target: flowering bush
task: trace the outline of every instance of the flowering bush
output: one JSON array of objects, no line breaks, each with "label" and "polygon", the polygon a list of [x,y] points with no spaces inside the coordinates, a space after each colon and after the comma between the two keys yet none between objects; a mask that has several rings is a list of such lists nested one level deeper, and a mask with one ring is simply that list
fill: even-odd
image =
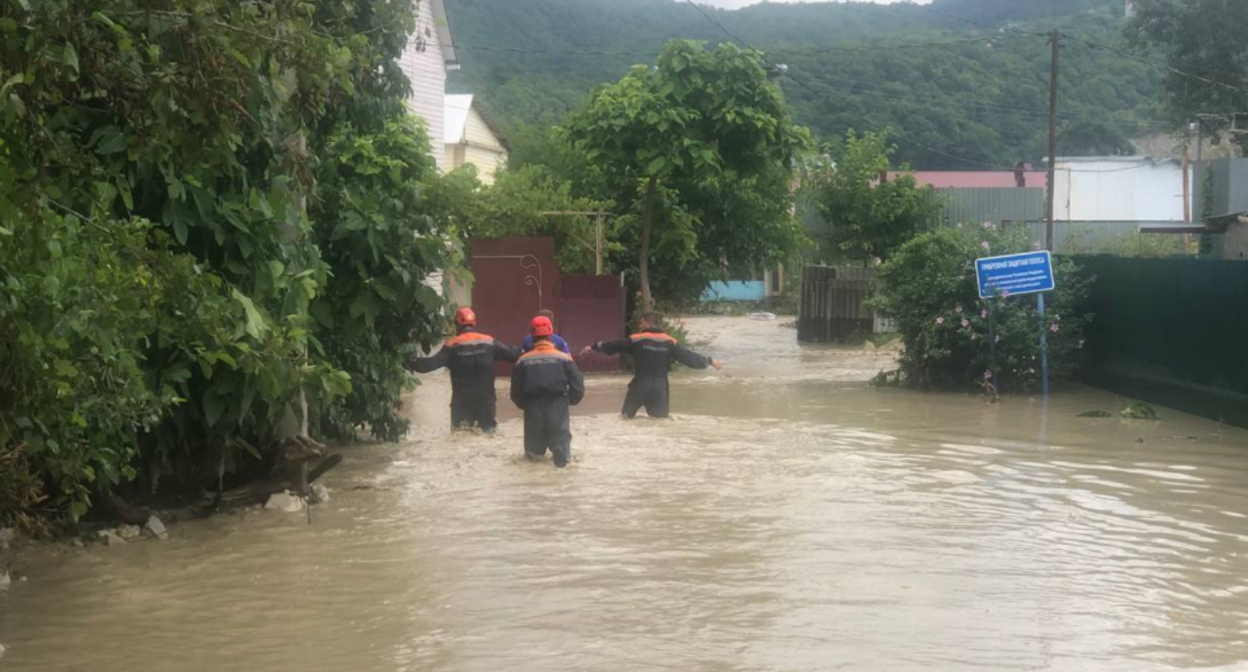
[{"label": "flowering bush", "polygon": [[1046,294],[1046,316],[1039,317],[1034,296],[979,298],[974,263],[976,258],[1030,251],[1042,247],[1022,231],[1005,230],[989,222],[978,226],[961,226],[924,233],[903,245],[879,270],[877,293],[873,302],[876,309],[898,321],[904,347],[900,363],[900,379],[912,388],[965,389],[988,381],[1000,389],[1023,390],[1038,386],[1040,370],[1039,335],[1046,334],[1051,369],[1057,372],[1074,364],[1083,345],[1083,333],[1093,316],[1076,310],[1088,293],[1090,281],[1082,277],[1073,261],[1057,258],[1054,262],[1057,290]]}]

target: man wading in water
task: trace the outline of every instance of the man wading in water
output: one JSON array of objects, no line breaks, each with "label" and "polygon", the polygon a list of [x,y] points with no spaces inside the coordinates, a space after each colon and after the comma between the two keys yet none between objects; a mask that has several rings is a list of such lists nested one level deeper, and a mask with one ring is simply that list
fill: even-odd
[{"label": "man wading in water", "polygon": [[629,385],[622,411],[623,416],[627,419],[634,419],[640,408],[645,407],[648,416],[654,418],[666,418],[669,414],[669,387],[668,376],[673,360],[694,369],[713,367],[717,370],[721,369],[721,364],[712,358],[698,354],[681,346],[676,339],[665,333],[661,328],[662,319],[657,313],[649,312],[643,316],[640,325],[640,332],[625,339],[613,341],[601,341],[586,347],[581,354],[586,354],[593,350],[609,355],[628,353],[633,357],[635,375]]},{"label": "man wading in water", "polygon": [[431,357],[416,359],[407,367],[418,373],[428,373],[444,367],[449,368],[452,382],[451,421],[453,429],[468,428],[475,425],[489,435],[497,428],[494,363],[498,361],[515,362],[519,355],[518,351],[487,335],[476,331],[477,318],[472,309],[464,307],[455,312],[457,335],[445,342],[444,347]]},{"label": "man wading in water", "polygon": [[[571,351],[566,341],[557,333],[553,333],[550,338],[554,346],[559,350],[570,355]],[[534,341],[534,335],[528,334],[523,340],[520,352],[524,353],[533,349]],[[538,316],[544,317],[550,320],[553,326],[555,318],[553,311],[546,309],[539,311]]]},{"label": "man wading in water", "polygon": [[526,456],[530,459],[540,458],[550,449],[556,467],[564,468],[570,460],[571,435],[569,421],[569,407],[580,403],[585,393],[583,376],[570,355],[559,350],[552,341],[553,325],[548,317],[538,316],[531,321],[532,349],[520,357],[513,370],[510,393],[511,399],[524,413],[524,445]]}]

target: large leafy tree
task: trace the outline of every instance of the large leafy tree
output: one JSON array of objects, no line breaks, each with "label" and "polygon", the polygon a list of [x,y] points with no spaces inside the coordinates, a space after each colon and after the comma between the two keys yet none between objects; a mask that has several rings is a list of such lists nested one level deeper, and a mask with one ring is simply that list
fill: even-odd
[{"label": "large leafy tree", "polygon": [[[617,83],[597,89],[584,109],[571,115],[567,124],[568,137],[600,170],[617,206],[635,217],[620,219],[621,225],[637,231],[638,279],[644,307],[652,308],[651,262],[680,267],[698,256],[697,243],[708,222],[720,214],[694,191],[728,193],[732,190],[748,190],[760,176],[790,165],[795,155],[807,145],[808,133],[792,123],[778,88],[769,80],[761,56],[726,43],[709,52],[700,42],[673,41],[664,48],[655,68],[637,67]],[[736,220],[726,235],[752,236],[752,222]],[[735,259],[742,264],[756,259]]]},{"label": "large leafy tree", "polygon": [[268,449],[280,423],[304,399],[313,415],[392,428],[398,342],[430,340],[437,298],[417,285],[441,261],[445,248],[421,206],[420,185],[432,172],[422,133],[407,117],[402,102],[408,85],[391,64],[415,23],[412,3],[371,0],[332,2],[201,0],[41,2],[0,1],[0,473],[16,464],[42,481],[52,509],[83,513],[94,494],[142,483],[135,494],[175,485],[194,492]]},{"label": "large leafy tree", "polygon": [[890,168],[890,156],[895,150],[884,135],[869,132],[860,136],[851,130],[843,142],[829,152],[830,160],[816,167],[812,180],[813,198],[823,221],[820,240],[824,252],[832,257],[861,258],[865,257],[886,258],[930,221],[938,204],[929,188],[919,188],[907,165],[902,166],[903,174],[883,180]]},{"label": "large leafy tree", "polygon": [[[1248,123],[1248,71],[1248,42],[1245,38],[1245,30],[1248,25],[1248,4],[1239,0],[1136,0],[1134,16],[1126,28],[1128,38],[1137,45],[1154,47],[1163,51],[1170,68],[1163,78],[1165,109],[1174,128],[1182,129],[1202,115],[1217,115],[1202,118],[1207,131],[1216,132],[1225,130],[1234,124],[1241,130]],[[1238,134],[1235,140],[1248,149],[1248,136]]]}]

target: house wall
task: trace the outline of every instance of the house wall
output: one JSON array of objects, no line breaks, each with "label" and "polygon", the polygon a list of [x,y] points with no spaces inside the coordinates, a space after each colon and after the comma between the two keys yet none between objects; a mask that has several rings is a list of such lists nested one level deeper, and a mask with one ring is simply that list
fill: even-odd
[{"label": "house wall", "polygon": [[506,160],[506,155],[497,151],[486,149],[472,145],[463,147],[463,158],[461,164],[470,163],[476,166],[478,175],[481,181],[486,184],[492,184],[496,173],[500,168],[505,166]]},{"label": "house wall", "polygon": [[[1206,173],[1211,173],[1212,181],[1210,198],[1212,210],[1211,215],[1218,218],[1248,212],[1248,158],[1223,158],[1208,161],[1196,165],[1195,184],[1200,184],[1203,190]],[[1196,194],[1194,200],[1193,213],[1198,216],[1202,214],[1204,209],[1203,196]]]},{"label": "house wall", "polygon": [[[475,107],[471,108],[467,113],[462,132],[462,141],[446,145],[447,170],[453,170],[468,163],[476,166],[478,176],[483,183],[492,185],[496,171],[506,166],[508,152]],[[458,139],[461,134],[447,130],[447,140]]]},{"label": "house wall", "polygon": [[1161,221],[1182,222],[1184,218],[1182,169],[1177,162],[1151,162],[1145,159],[1124,157],[1082,161],[1058,160],[1055,196],[1055,219],[1066,221]]},{"label": "house wall", "polygon": [[446,65],[430,1],[417,4],[418,18],[416,31],[408,37],[408,42],[399,60],[400,67],[409,80],[412,91],[408,101],[408,108],[424,121],[430,140],[430,152],[442,173],[448,169],[444,146],[444,99],[446,84]]},{"label": "house wall", "polygon": [[1229,225],[1222,239],[1222,258],[1226,260],[1243,261],[1248,260],[1248,224],[1235,222]]}]

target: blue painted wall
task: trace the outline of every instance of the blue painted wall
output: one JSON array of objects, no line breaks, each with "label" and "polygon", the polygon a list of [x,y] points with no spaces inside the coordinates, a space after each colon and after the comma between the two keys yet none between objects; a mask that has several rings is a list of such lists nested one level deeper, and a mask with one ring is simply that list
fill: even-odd
[{"label": "blue painted wall", "polygon": [[763,300],[766,296],[764,280],[742,281],[716,282],[711,283],[701,298],[702,301],[733,301],[750,302]]}]

